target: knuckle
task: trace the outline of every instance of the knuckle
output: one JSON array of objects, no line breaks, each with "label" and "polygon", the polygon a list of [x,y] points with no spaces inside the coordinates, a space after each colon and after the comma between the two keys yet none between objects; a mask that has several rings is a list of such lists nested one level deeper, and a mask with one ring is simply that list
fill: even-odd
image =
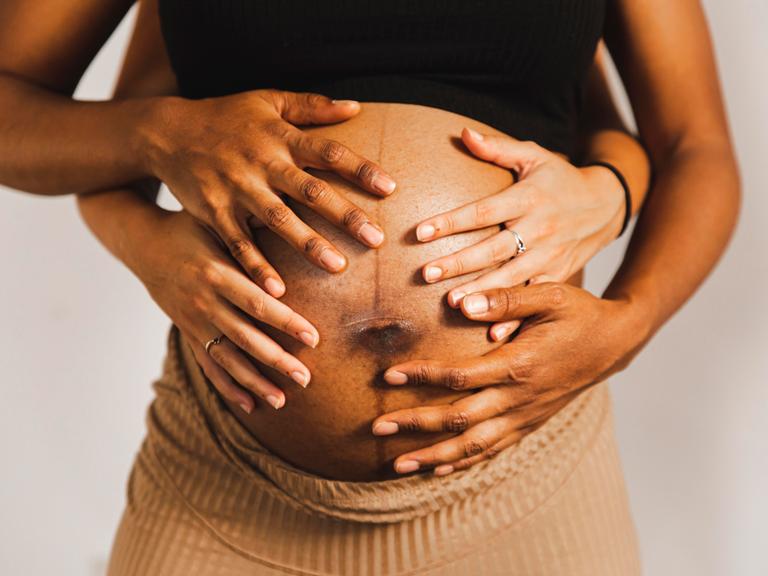
[{"label": "knuckle", "polygon": [[443,421],[443,429],[448,432],[458,433],[466,430],[469,426],[470,421],[469,416],[466,412],[449,412],[445,414]]},{"label": "knuckle", "polygon": [[554,308],[559,308],[563,306],[566,302],[568,297],[567,290],[563,286],[559,285],[554,285],[549,289],[548,294],[548,303]]},{"label": "knuckle", "polygon": [[203,315],[207,315],[208,307],[207,301],[202,295],[196,294],[191,297],[190,302],[190,306],[192,311],[197,314]]},{"label": "knuckle", "polygon": [[409,381],[413,381],[413,385],[425,385],[432,381],[434,375],[434,371],[431,366],[423,365],[419,365],[409,376]]},{"label": "knuckle", "polygon": [[324,249],[324,244],[320,238],[316,236],[312,236],[304,242],[303,247],[304,252],[308,254],[313,255],[319,256],[320,252]]},{"label": "knuckle", "polygon": [[249,274],[252,279],[258,282],[265,280],[269,277],[269,268],[265,265],[257,265],[249,269]]},{"label": "knuckle", "polygon": [[501,451],[499,447],[495,446],[491,446],[486,450],[484,454],[487,459],[492,459],[499,455]]},{"label": "knuckle", "polygon": [[476,224],[480,224],[491,221],[493,213],[490,207],[487,203],[483,202],[479,202],[474,205],[475,218]]},{"label": "knuckle", "polygon": [[368,183],[373,181],[377,174],[378,170],[376,166],[372,163],[368,161],[362,161],[358,166],[356,170],[356,176],[359,181]]},{"label": "knuckle", "polygon": [[322,142],[320,150],[320,156],[323,162],[327,164],[335,164],[341,161],[344,157],[346,153],[346,148],[339,142],[332,140],[326,140]]},{"label": "knuckle", "polygon": [[469,439],[464,443],[464,451],[465,457],[470,458],[486,452],[489,448],[488,442],[482,437],[475,438]]},{"label": "knuckle", "polygon": [[491,260],[493,264],[498,264],[503,262],[508,259],[508,247],[498,242],[491,243],[490,252]]},{"label": "knuckle", "polygon": [[521,383],[530,381],[533,375],[532,363],[531,360],[525,352],[519,352],[507,361],[506,370],[508,380],[512,383]]},{"label": "knuckle", "polygon": [[207,285],[215,286],[221,281],[222,277],[221,272],[215,264],[210,261],[201,267],[199,273],[200,280]]},{"label": "knuckle", "polygon": [[327,200],[330,194],[330,190],[327,184],[316,178],[307,178],[300,184],[300,191],[303,198],[310,204],[317,203],[321,203]]},{"label": "knuckle", "polygon": [[263,218],[264,223],[271,229],[279,229],[285,226],[285,225],[290,219],[291,212],[289,208],[282,204],[276,204],[266,208]]},{"label": "knuckle", "polygon": [[305,93],[305,100],[308,106],[313,107],[317,107],[322,105],[326,103],[328,99],[324,96],[320,94],[314,93]]},{"label": "knuckle", "polygon": [[414,413],[408,413],[405,417],[398,421],[398,427],[402,430],[406,432],[414,432],[422,430],[424,426],[422,419],[418,414]]},{"label": "knuckle", "polygon": [[256,318],[263,318],[265,314],[266,310],[266,300],[262,295],[257,295],[249,298],[247,302],[248,310],[251,315]]},{"label": "knuckle", "polygon": [[251,250],[252,246],[250,241],[244,237],[238,236],[227,240],[227,246],[231,254],[237,259],[239,259],[248,254]]},{"label": "knuckle", "polygon": [[346,210],[342,216],[342,225],[347,228],[352,229],[356,229],[368,220],[364,212],[360,209],[356,207],[351,207]]},{"label": "knuckle", "polygon": [[445,383],[447,387],[453,390],[464,390],[468,384],[468,379],[466,373],[462,370],[458,368],[449,368],[445,375]]}]

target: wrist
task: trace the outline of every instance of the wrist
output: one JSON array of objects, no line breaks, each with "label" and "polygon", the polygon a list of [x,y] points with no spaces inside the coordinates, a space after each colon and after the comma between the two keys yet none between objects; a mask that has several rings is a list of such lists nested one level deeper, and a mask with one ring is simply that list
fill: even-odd
[{"label": "wrist", "polygon": [[606,246],[618,237],[623,225],[626,207],[624,191],[621,183],[611,170],[601,165],[590,165],[579,168],[585,180],[588,188],[597,198],[597,202],[605,208],[606,219],[601,230],[602,234],[603,245]]},{"label": "wrist", "polygon": [[172,126],[175,120],[180,114],[180,109],[185,100],[179,97],[157,97],[145,99],[138,117],[135,123],[131,147],[139,160],[142,170],[146,177],[162,179],[161,172],[162,158],[171,153],[172,145],[170,137]]},{"label": "wrist", "polygon": [[617,323],[621,337],[616,339],[621,343],[621,355],[624,359],[625,366],[651,338],[655,332],[656,326],[654,321],[656,314],[651,302],[631,292],[613,291],[609,288],[603,296],[603,298],[619,305],[618,311],[613,317]]}]

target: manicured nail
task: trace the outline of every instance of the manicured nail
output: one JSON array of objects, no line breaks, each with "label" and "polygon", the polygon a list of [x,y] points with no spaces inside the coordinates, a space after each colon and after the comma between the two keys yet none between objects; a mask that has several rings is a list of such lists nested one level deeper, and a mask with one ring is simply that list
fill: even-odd
[{"label": "manicured nail", "polygon": [[481,135],[481,134],[469,128],[467,128],[467,130],[469,134],[472,138],[481,141],[485,138]]},{"label": "manicured nail", "polygon": [[325,249],[320,256],[320,262],[327,268],[333,271],[339,271],[343,270],[346,264],[345,258],[335,251],[330,249]]},{"label": "manicured nail", "polygon": [[244,402],[242,403],[239,404],[239,405],[243,411],[249,414],[252,412],[252,409],[250,405]]},{"label": "manicured nail", "polygon": [[424,224],[417,227],[416,235],[419,241],[425,241],[431,239],[435,234],[436,230],[434,226],[430,224]]},{"label": "manicured nail", "polygon": [[393,370],[389,370],[384,374],[384,378],[387,383],[393,385],[399,385],[406,384],[408,380],[407,375],[401,372]]},{"label": "manicured nail", "polygon": [[463,303],[464,309],[471,314],[481,314],[487,312],[489,308],[489,302],[487,296],[480,294],[472,294],[464,298]]},{"label": "manicured nail", "polygon": [[306,388],[308,384],[310,379],[308,375],[300,371],[293,371],[290,375],[293,380],[303,387]]},{"label": "manicured nail", "polygon": [[443,271],[440,267],[434,266],[427,266],[424,271],[424,277],[427,282],[433,282],[440,279],[443,275]]},{"label": "manicured nail", "polygon": [[407,460],[395,464],[395,469],[397,473],[403,474],[413,472],[419,469],[420,465],[419,462],[411,460]]},{"label": "manicured nail", "polygon": [[374,187],[381,192],[385,194],[390,194],[395,191],[396,186],[396,182],[389,177],[385,175],[381,174],[377,174],[374,178],[372,183]]},{"label": "manicured nail", "polygon": [[316,335],[306,331],[299,332],[299,337],[304,344],[312,348],[316,347],[318,342],[318,338]]},{"label": "manicured nail", "polygon": [[453,465],[439,465],[434,470],[434,474],[437,476],[444,476],[450,474],[455,471]]},{"label": "manicured nail", "polygon": [[395,434],[399,432],[399,427],[397,423],[393,422],[380,422],[373,426],[373,434],[379,436],[383,436]]},{"label": "manicured nail", "polygon": [[285,293],[285,287],[283,283],[274,278],[269,277],[265,281],[265,287],[268,293],[273,296],[277,298],[281,296]]},{"label": "manicured nail", "polygon": [[454,308],[459,306],[462,299],[467,295],[463,292],[458,291],[456,292],[451,292],[448,297],[449,303]]},{"label": "manicured nail", "polygon": [[348,106],[354,108],[359,108],[361,104],[357,101],[353,100],[337,100],[335,99],[331,101],[333,105],[342,106]]},{"label": "manicured nail", "polygon": [[384,235],[382,231],[370,223],[367,222],[362,225],[359,231],[359,234],[363,240],[372,246],[379,246],[384,240]]},{"label": "manicured nail", "polygon": [[284,401],[279,397],[271,394],[266,396],[267,401],[274,409],[278,410],[284,405]]}]

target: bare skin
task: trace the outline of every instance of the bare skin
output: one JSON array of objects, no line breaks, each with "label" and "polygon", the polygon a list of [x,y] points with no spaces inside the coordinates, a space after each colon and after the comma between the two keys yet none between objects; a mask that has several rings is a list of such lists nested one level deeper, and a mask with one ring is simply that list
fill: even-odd
[{"label": "bare skin", "polygon": [[[678,236],[682,227],[679,222],[686,222],[675,218],[681,214],[693,218],[701,218],[701,214],[694,210],[694,205],[698,208],[698,200],[701,196],[701,182],[698,174],[703,168],[702,156],[708,163],[713,160],[711,153],[716,152],[720,162],[718,168],[721,178],[719,182],[715,179],[703,184],[706,188],[712,182],[717,182],[720,186],[720,196],[712,199],[726,217],[719,222],[714,234],[704,226],[695,226],[693,231],[698,231],[699,237],[695,240],[702,240],[707,248],[703,254],[696,254],[694,250],[682,254],[687,259],[695,260],[694,265],[689,265],[686,270],[678,271],[680,267],[677,258],[682,257],[679,248],[675,253],[671,260],[669,254],[663,262],[666,266],[662,266],[653,260],[653,254],[642,260],[640,265],[625,265],[622,273],[625,278],[629,276],[635,278],[634,287],[640,286],[644,287],[644,291],[640,291],[643,297],[633,298],[624,298],[625,294],[613,287],[613,294],[619,294],[625,299],[632,302],[621,302],[621,306],[610,306],[603,304],[604,300],[599,300],[599,304],[593,306],[583,298],[573,298],[574,311],[570,318],[583,318],[580,314],[594,315],[597,311],[602,314],[601,318],[605,323],[601,322],[600,326],[610,324],[613,329],[605,331],[612,337],[609,343],[614,354],[607,357],[612,359],[616,356],[625,357],[634,353],[637,346],[637,339],[638,327],[644,327],[638,318],[645,319],[645,315],[650,314],[659,324],[676,309],[701,280],[703,276],[710,268],[723,246],[733,224],[738,195],[738,189],[735,176],[735,167],[727,138],[727,134],[721,108],[718,108],[719,101],[705,98],[702,105],[711,109],[704,111],[703,118],[697,128],[692,126],[697,123],[687,115],[688,123],[684,126],[685,130],[677,130],[665,125],[672,113],[663,113],[660,125],[655,132],[662,132],[666,138],[648,138],[648,134],[653,136],[654,128],[646,126],[644,130],[649,144],[652,139],[657,147],[654,159],[666,172],[668,180],[670,174],[679,174],[666,183],[667,188],[672,188],[674,193],[666,191],[662,194],[666,198],[673,196],[676,200],[671,207],[665,204],[666,200],[659,201],[665,209],[656,209],[656,216],[661,218],[660,225],[662,230],[676,227]],[[458,436],[451,446],[458,447],[459,450],[444,452],[442,462],[437,457],[430,460],[426,458],[422,459],[412,454],[401,457],[398,461],[398,469],[402,472],[413,471],[413,466],[402,466],[404,462],[416,462],[421,467],[429,467],[443,463],[447,466],[452,467],[451,462],[456,462],[456,467],[472,464],[471,459],[476,460],[491,455],[496,444],[490,444],[489,440],[494,438],[513,439],[530,426],[530,419],[523,418],[523,414],[531,414],[537,409],[542,408],[544,413],[548,410],[557,410],[557,400],[563,401],[567,399],[568,393],[572,393],[583,387],[583,383],[605,375],[606,369],[599,370],[596,362],[590,360],[589,349],[583,358],[577,355],[577,364],[583,360],[583,366],[577,366],[553,363],[551,359],[558,356],[556,349],[553,353],[552,347],[557,345],[557,332],[535,341],[528,340],[529,348],[524,351],[528,358],[540,358],[540,362],[547,361],[557,369],[552,372],[552,378],[557,377],[559,382],[568,381],[570,375],[574,376],[574,384],[573,389],[561,394],[552,394],[552,390],[547,390],[546,386],[549,381],[542,377],[542,387],[535,390],[540,392],[539,403],[527,403],[522,415],[518,404],[512,404],[506,400],[507,396],[501,395],[496,398],[496,403],[489,402],[489,395],[485,394],[482,399],[486,406],[491,406],[483,412],[478,410],[472,414],[474,419],[468,421],[469,427],[466,432]],[[130,192],[118,192],[101,195],[99,208],[92,204],[93,214],[97,214],[101,208],[109,208],[108,213],[114,215],[110,225],[116,226],[115,231],[104,231],[102,224],[91,221],[92,227],[103,229],[97,233],[106,237],[105,243],[123,256],[126,261],[134,263],[134,269],[138,271],[142,267],[138,263],[140,259],[135,256],[141,252],[137,247],[146,247],[149,240],[157,242],[160,237],[152,234],[151,230],[156,229],[167,231],[161,224],[180,221],[188,215],[177,215],[171,216],[158,213],[155,208],[142,201],[140,197]],[[479,360],[464,360],[465,365],[459,365],[446,370],[447,365],[445,360],[438,366],[434,364],[415,364],[416,368],[399,365],[394,367],[408,378],[414,374],[425,374],[436,382],[446,383],[445,374],[451,375],[450,381],[454,383],[459,381],[463,383],[467,381],[463,375],[457,379],[455,370],[464,370],[469,363],[473,366],[480,367],[475,371],[482,376],[477,379],[477,386],[483,386],[482,375],[489,374],[494,371],[497,379],[500,371],[510,369],[512,358],[523,357],[522,351],[519,355],[495,353],[484,356]],[[649,83],[654,88],[643,95],[641,86],[641,96],[645,95],[650,97],[660,93],[668,93],[668,89],[659,91],[654,82],[660,82],[652,69],[663,55],[655,54],[646,54],[641,50],[637,50],[643,58],[650,57],[650,63],[635,62],[635,69],[648,67],[648,76],[655,76],[651,78],[639,74],[639,79],[636,83]],[[653,6],[646,8],[636,8],[634,2],[627,0],[621,4],[627,6],[626,13],[631,16],[624,16],[624,20],[631,20],[633,24],[638,20],[645,26],[655,24],[651,22],[644,22],[643,18],[653,17],[653,14],[645,14],[645,10],[664,13],[665,9],[661,6]],[[676,277],[672,284],[677,286],[677,294],[671,296],[666,293],[660,296],[658,292],[664,292],[666,283],[670,283],[670,277],[673,273]],[[702,52],[700,43],[693,42],[694,46],[693,54],[687,53],[686,58],[702,58]],[[566,330],[571,330],[572,326],[557,317],[558,322],[549,322],[543,323],[557,328],[559,324]],[[672,304],[659,313],[659,309],[652,306],[658,300],[663,300]],[[680,10],[688,10],[687,16],[693,13],[695,17],[697,7],[693,4],[682,8],[674,7],[673,11]],[[11,104],[19,105],[21,99],[14,100],[18,95],[10,90],[5,94],[10,100]],[[198,360],[213,373],[216,368],[205,358],[198,355]],[[705,44],[703,55],[703,67],[711,66],[711,58],[707,60],[708,48]],[[599,178],[604,184],[607,176],[603,170],[592,170],[592,175],[601,174]],[[568,290],[564,288],[553,293],[559,296],[553,297],[553,301],[560,301],[562,294],[567,294]],[[692,198],[689,191],[693,182],[698,184],[696,198]],[[608,222],[604,222],[604,227],[616,229],[616,216]],[[443,413],[452,409],[449,403],[435,408]],[[41,159],[35,168],[42,168],[45,174],[52,174],[45,171],[46,162]],[[135,238],[140,231],[148,232],[150,236],[140,239]],[[467,454],[474,451],[477,446],[490,448],[486,450],[480,450],[480,454]],[[221,253],[210,257],[221,265]],[[434,260],[439,254],[435,254],[418,265],[422,266],[430,260]],[[617,189],[615,181],[609,191],[615,196]],[[653,119],[650,114],[643,120],[647,123],[653,124]],[[67,161],[61,161],[60,170],[65,170],[68,165]],[[494,319],[509,321],[513,319],[503,315]],[[676,86],[671,90],[672,94],[681,92],[680,86]],[[457,454],[461,455],[461,450],[464,450],[464,458],[460,460],[455,459]],[[510,424],[510,418],[513,414],[517,417],[516,423]],[[691,163],[695,164],[696,172],[685,166]],[[123,117],[130,110],[125,105],[122,109]],[[672,74],[677,73],[678,80],[682,75],[675,70],[665,72]],[[618,313],[619,320],[615,319],[611,324],[612,315]],[[25,77],[25,72],[14,71],[18,76]],[[638,54],[634,53],[628,60],[638,59]],[[506,423],[503,427],[499,426],[499,417]],[[663,106],[664,102],[654,102],[654,106]],[[690,235],[691,231],[689,227],[682,234]],[[199,348],[200,336],[193,345]],[[648,279],[647,274],[650,269],[653,273],[652,277]],[[471,318],[470,312],[465,306],[463,310]],[[621,363],[620,362],[610,365],[611,370]],[[16,163],[24,168],[31,164]],[[666,49],[677,49],[677,46],[666,46]],[[707,86],[705,81],[703,88],[712,89],[712,85]],[[716,84],[716,79],[714,85],[715,98],[717,97]],[[498,190],[487,190],[488,194],[498,192]],[[711,130],[701,130],[703,124]],[[34,151],[29,155],[34,162]],[[589,326],[589,322],[583,322],[582,326]],[[501,346],[505,351],[510,345]],[[44,110],[38,110],[38,114],[44,114]],[[129,208],[128,212],[122,212],[123,208]],[[537,326],[533,324],[529,331],[533,330]],[[170,263],[165,261],[167,271]],[[28,119],[28,123],[33,123],[34,119]],[[679,301],[679,295],[683,293],[683,298]],[[539,314],[544,314],[547,310],[541,310]],[[169,107],[163,107],[167,114]],[[102,173],[109,172],[102,167]],[[171,261],[174,254],[168,254]],[[25,162],[29,162],[30,158],[24,158]],[[536,285],[530,289],[540,289]],[[430,366],[425,369],[417,366]],[[646,224],[653,227],[656,223]],[[59,110],[60,114],[65,114],[63,110]],[[718,114],[722,122],[718,123]],[[183,230],[180,226],[174,230]],[[471,397],[480,397],[479,393]],[[49,11],[57,8],[48,7]],[[102,118],[107,123],[109,118]],[[654,246],[658,253],[659,246]],[[423,378],[424,383],[430,378]],[[687,17],[684,12],[681,18]],[[19,4],[11,2],[7,5]],[[599,346],[596,350],[604,350]],[[36,178],[44,177],[38,174]],[[450,430],[455,433],[455,427]],[[639,15],[633,11],[640,11]],[[84,206],[84,213],[88,211]],[[150,227],[157,224],[157,228]],[[418,379],[411,378],[411,382]],[[229,372],[230,377],[235,375]],[[487,384],[495,381],[486,381]],[[116,126],[121,125],[115,121]],[[162,146],[157,147],[162,151]],[[695,273],[690,273],[693,268]],[[198,311],[201,316],[203,311]],[[26,94],[30,97],[34,94]],[[706,229],[706,237],[703,235]],[[647,252],[644,248],[641,252]],[[414,430],[420,429],[416,426]],[[681,150],[686,153],[681,154]],[[146,265],[143,270],[147,270]],[[389,421],[384,418],[384,422]],[[516,337],[513,342],[517,341]]]}]

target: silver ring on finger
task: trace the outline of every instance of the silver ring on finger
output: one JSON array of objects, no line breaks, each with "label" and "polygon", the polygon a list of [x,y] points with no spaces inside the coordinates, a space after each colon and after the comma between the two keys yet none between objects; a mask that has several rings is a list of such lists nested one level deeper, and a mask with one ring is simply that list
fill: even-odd
[{"label": "silver ring on finger", "polygon": [[521,236],[518,232],[514,230],[510,230],[515,240],[517,248],[515,256],[525,253],[527,249],[526,245]]},{"label": "silver ring on finger", "polygon": [[215,345],[221,344],[223,337],[223,335],[219,335],[205,342],[204,346],[206,353],[210,354],[210,348]]}]

